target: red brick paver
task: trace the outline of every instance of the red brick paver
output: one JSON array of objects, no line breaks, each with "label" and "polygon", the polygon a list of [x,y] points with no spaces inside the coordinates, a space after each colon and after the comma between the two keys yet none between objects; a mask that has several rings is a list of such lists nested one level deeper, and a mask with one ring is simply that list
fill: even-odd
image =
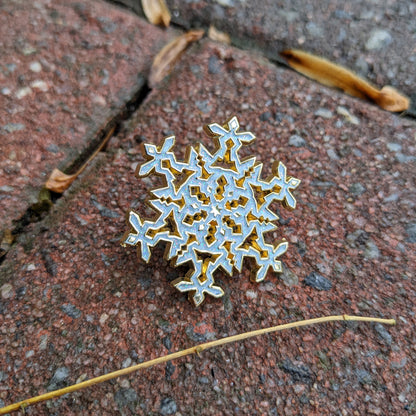
[{"label": "red brick paver", "polygon": [[[228,414],[403,414],[416,411],[414,399],[416,364],[413,329],[415,325],[414,256],[414,230],[408,225],[414,216],[415,123],[382,111],[322,87],[240,51],[207,41],[191,49],[178,65],[171,77],[152,93],[130,122],[130,133],[112,140],[110,149],[57,205],[50,218],[35,226],[8,255],[0,270],[2,290],[0,302],[0,399],[6,404],[58,387],[188,347],[199,342],[299,319],[344,313],[397,318],[397,327],[361,324],[333,324],[277,334],[222,347],[91,388],[27,410],[27,414],[166,414],[199,415]],[[232,115],[238,115],[242,128],[256,133],[257,142],[241,151],[247,155],[254,154],[264,163],[267,174],[274,159],[284,161],[290,174],[303,180],[297,192],[298,206],[293,213],[281,212],[282,224],[273,238],[286,237],[291,245],[283,258],[287,270],[280,277],[270,272],[261,284],[250,283],[248,266],[231,278],[219,273],[216,279],[227,292],[220,300],[210,298],[198,310],[168,283],[187,271],[186,266],[173,270],[163,258],[163,247],[156,248],[148,265],[137,260],[134,249],[119,247],[119,239],[126,230],[125,213],[131,208],[147,213],[142,201],[155,182],[152,177],[142,180],[134,177],[135,166],[143,160],[138,149],[142,141],[159,144],[169,133],[177,136],[175,152],[183,154],[185,146],[201,141],[212,150],[212,144],[199,127],[210,122],[223,122]]]},{"label": "red brick paver", "polygon": [[168,39],[170,35],[127,12],[100,1],[83,2],[49,1],[44,0],[33,2],[7,1],[0,6],[0,36],[2,40],[0,74],[0,231],[12,227],[12,220],[19,219],[29,206],[37,201],[39,192],[53,168],[66,168],[97,141],[99,133],[111,119],[121,112],[126,104],[142,86],[154,55]]}]

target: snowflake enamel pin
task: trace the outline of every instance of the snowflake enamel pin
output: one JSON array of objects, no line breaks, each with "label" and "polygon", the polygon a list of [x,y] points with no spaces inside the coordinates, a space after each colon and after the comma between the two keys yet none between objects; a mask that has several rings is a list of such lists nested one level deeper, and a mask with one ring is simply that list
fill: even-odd
[{"label": "snowflake enamel pin", "polygon": [[301,180],[287,176],[285,166],[281,163],[273,164],[273,174],[264,181],[260,177],[263,166],[253,157],[241,161],[238,154],[241,145],[252,143],[256,136],[249,132],[240,132],[238,119],[234,116],[223,126],[214,123],[206,126],[205,130],[217,143],[215,153],[211,154],[202,144],[188,148],[184,162],[178,162],[173,152],[175,136],[167,137],[161,146],[145,144],[143,150],[146,162],[137,168],[139,178],[154,173],[164,177],[165,186],[151,191],[150,206],[161,214],[155,221],[144,220],[134,211],[129,211],[128,218],[132,230],[123,237],[122,246],[140,244],[141,257],[148,263],[151,253],[150,249],[162,240],[168,243],[165,257],[172,260],[175,266],[191,262],[194,269],[172,283],[180,292],[188,292],[195,305],[199,306],[208,294],[217,298],[224,295],[223,290],[214,283],[214,272],[220,267],[231,275],[234,268],[241,272],[244,257],[253,257],[257,265],[251,280],[257,282],[263,281],[270,266],[277,272],[282,272],[281,262],[277,259],[287,250],[288,243],[284,240],[274,245],[264,242],[264,234],[277,228],[274,222],[280,218],[270,210],[269,205],[275,200],[280,201],[285,208],[294,210],[296,203],[291,191],[299,185]]}]

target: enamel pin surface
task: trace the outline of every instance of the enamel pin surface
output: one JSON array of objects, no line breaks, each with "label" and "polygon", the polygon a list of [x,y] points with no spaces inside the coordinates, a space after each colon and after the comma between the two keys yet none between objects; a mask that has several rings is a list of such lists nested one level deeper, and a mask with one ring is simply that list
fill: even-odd
[{"label": "enamel pin surface", "polygon": [[244,257],[252,257],[257,265],[252,275],[252,282],[263,281],[270,266],[276,272],[282,272],[281,262],[277,259],[287,250],[288,244],[284,239],[274,245],[264,242],[264,234],[277,228],[274,222],[280,218],[268,208],[273,201],[279,201],[286,209],[295,209],[296,203],[291,191],[299,185],[301,180],[287,176],[285,166],[281,163],[274,163],[271,176],[264,180],[260,178],[263,165],[253,157],[241,161],[238,152],[241,146],[253,142],[256,136],[249,132],[240,132],[238,119],[234,116],[223,126],[214,123],[206,126],[205,130],[216,142],[216,149],[213,155],[202,145],[188,148],[184,162],[179,162],[171,150],[174,145],[175,136],[167,137],[161,146],[144,144],[144,155],[147,161],[137,168],[139,178],[153,173],[163,177],[166,184],[162,187],[151,191],[150,205],[160,216],[154,221],[144,220],[134,211],[129,212],[128,219],[131,229],[123,238],[122,245],[140,245],[141,257],[148,263],[151,253],[150,249],[162,240],[169,243],[166,249],[166,258],[172,260],[175,266],[190,262],[194,268],[171,284],[182,292],[189,292],[190,298],[197,307],[204,301],[206,295],[221,297],[225,292],[214,282],[214,272],[220,267],[231,276],[234,268],[241,273]]}]

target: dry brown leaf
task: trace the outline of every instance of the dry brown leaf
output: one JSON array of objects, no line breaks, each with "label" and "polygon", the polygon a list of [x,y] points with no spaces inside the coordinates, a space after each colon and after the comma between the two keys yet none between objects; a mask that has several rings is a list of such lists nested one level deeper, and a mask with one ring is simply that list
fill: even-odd
[{"label": "dry brown leaf", "polygon": [[281,52],[281,54],[286,60],[289,66],[306,76],[328,86],[339,88],[348,94],[363,99],[370,100],[386,110],[394,112],[399,112],[407,110],[411,100],[390,86],[386,86],[379,90],[368,82],[349,70],[343,67],[309,53],[293,49]]},{"label": "dry brown leaf", "polygon": [[52,172],[45,185],[45,188],[51,191],[58,193],[63,193],[72,183],[84,170],[90,161],[94,159],[97,154],[105,147],[109,140],[112,136],[115,130],[115,126],[112,126],[98,147],[88,159],[75,174],[69,175],[64,173],[56,168]]},{"label": "dry brown leaf", "polygon": [[172,70],[175,64],[187,47],[193,42],[201,39],[204,34],[204,30],[193,30],[195,31],[190,31],[180,36],[164,46],[154,59],[149,76],[149,86],[152,88],[162,81]]},{"label": "dry brown leaf", "polygon": [[150,22],[155,25],[161,25],[167,27],[170,25],[171,15],[167,6],[164,0],[142,0],[142,7],[145,15]]},{"label": "dry brown leaf", "polygon": [[227,44],[231,44],[231,40],[229,35],[227,33],[217,30],[212,24],[209,28],[208,33],[208,37],[213,40],[219,42]]},{"label": "dry brown leaf", "polygon": [[55,168],[46,182],[45,187],[50,190],[57,193],[63,193],[70,186],[77,176],[78,174],[68,175],[59,170],[60,169]]}]

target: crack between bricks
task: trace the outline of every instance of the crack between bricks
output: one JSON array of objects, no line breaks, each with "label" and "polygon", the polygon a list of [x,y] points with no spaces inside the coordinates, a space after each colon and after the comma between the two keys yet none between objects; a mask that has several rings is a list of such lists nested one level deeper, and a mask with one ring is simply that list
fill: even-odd
[{"label": "crack between bricks", "polygon": [[[259,53],[269,62],[276,66],[288,69],[296,73],[286,62],[285,60],[278,55],[274,58],[269,57],[264,49],[254,40],[250,41],[251,46],[243,47],[240,42],[249,42],[250,39],[242,37],[241,38],[233,37],[230,45],[240,50]],[[125,1],[121,0],[103,0],[109,4],[114,5],[122,9],[126,10],[143,19],[150,24],[147,19],[144,13],[140,2],[138,1],[131,6],[127,5]],[[176,29],[184,33],[190,30],[198,30],[203,29],[207,33],[209,25],[199,22],[196,24],[191,22],[186,26],[174,20],[171,20],[169,27]]]},{"label": "crack between bricks", "polygon": [[[28,229],[31,224],[37,223],[46,219],[52,208],[63,195],[50,191],[43,187],[40,191],[36,202],[28,206],[26,210],[20,218],[13,220],[11,229],[5,229],[1,230],[0,259],[0,265],[4,262],[10,249],[19,243],[19,237],[28,232]],[[77,171],[91,156],[106,138],[113,128],[114,130],[111,137],[117,136],[120,132],[122,123],[130,118],[140,107],[147,97],[151,90],[147,83],[147,79],[143,78],[141,84],[124,105],[117,114],[116,114],[97,132],[89,145],[82,151],[80,155],[67,166],[64,170],[67,174]],[[101,151],[105,152],[106,145]]]},{"label": "crack between bricks", "polygon": [[[305,77],[290,66],[277,52],[272,51],[277,48],[266,49],[267,47],[249,36],[229,35],[231,40],[231,46],[243,51],[260,53],[263,59],[267,60],[271,64],[279,68],[287,69],[301,77]],[[186,25],[179,22],[173,17],[169,26],[184,32],[191,30],[203,29],[207,32],[210,25],[215,25],[216,22],[202,21],[196,20],[195,22],[189,21]],[[148,21],[142,9],[141,3],[138,0],[129,4],[127,0],[105,0],[107,3],[115,5],[121,9],[128,10],[132,13]],[[416,119],[416,93],[409,95],[410,103],[409,108],[397,115],[400,117],[408,119]],[[293,46],[285,44],[285,42],[281,40],[281,51],[293,48]],[[378,108],[381,108],[369,100],[367,103]],[[324,85],[314,80],[307,78],[320,85]],[[341,90],[337,90],[345,95],[350,96]]]},{"label": "crack between bricks", "polygon": [[[8,251],[12,248],[19,236],[25,233],[28,229],[29,225],[44,220],[48,214],[50,210],[61,197],[63,195],[48,191],[49,197],[45,196],[45,187],[39,193],[38,201],[28,207],[23,215],[18,219],[13,221],[13,226],[11,230],[1,230],[0,257],[0,265],[5,259]],[[91,155],[99,146],[110,130],[115,127],[112,137],[117,136],[120,131],[120,127],[122,122],[127,120],[139,109],[151,90],[146,79],[143,78],[143,83],[134,93],[132,97],[116,115],[96,134],[96,138],[92,140],[89,146],[74,160],[64,169],[68,173],[76,171]],[[277,55],[274,59],[267,55],[266,51],[255,41],[250,43],[252,45],[245,48],[241,46],[241,42],[245,42],[245,38],[238,38],[236,42],[232,37],[230,45],[240,50],[256,52],[261,54],[263,58],[276,67],[288,69],[298,74],[284,60]],[[121,1],[113,0],[104,0],[108,3],[129,11],[142,18],[146,19],[139,2],[136,3],[136,7],[130,7]],[[411,104],[408,110],[400,115],[403,117],[416,119],[416,96],[411,96]],[[194,27],[191,23],[188,27],[175,22],[171,22],[170,26],[184,32],[191,29],[202,28],[207,31],[208,26],[203,24]],[[10,244],[5,242],[6,233],[8,238],[13,240]]]}]

